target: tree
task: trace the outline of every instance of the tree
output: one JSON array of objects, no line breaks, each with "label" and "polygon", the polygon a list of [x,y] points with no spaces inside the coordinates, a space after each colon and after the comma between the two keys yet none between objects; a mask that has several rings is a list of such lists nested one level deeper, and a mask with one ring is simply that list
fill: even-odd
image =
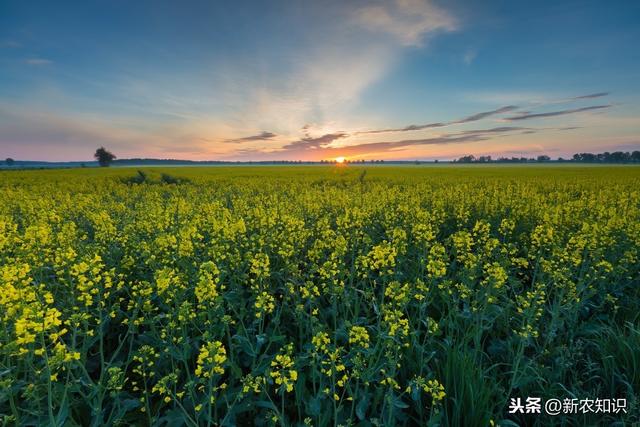
[{"label": "tree", "polygon": [[100,166],[105,167],[109,166],[109,164],[117,157],[103,147],[99,147],[101,148],[97,149],[95,154],[94,155]]},{"label": "tree", "polygon": [[549,156],[545,155],[539,155],[537,158],[537,162],[547,162],[551,160]]},{"label": "tree", "polygon": [[7,158],[5,161],[6,165],[9,166],[13,166],[15,162],[13,158]]},{"label": "tree", "polygon": [[471,163],[476,161],[476,160],[475,156],[471,155],[467,155],[467,156],[460,157],[458,160],[458,162],[463,163]]},{"label": "tree", "polygon": [[608,160],[609,162],[616,163],[625,163],[629,161],[630,161],[631,157],[629,153],[627,152],[615,151],[617,152],[610,153]]}]

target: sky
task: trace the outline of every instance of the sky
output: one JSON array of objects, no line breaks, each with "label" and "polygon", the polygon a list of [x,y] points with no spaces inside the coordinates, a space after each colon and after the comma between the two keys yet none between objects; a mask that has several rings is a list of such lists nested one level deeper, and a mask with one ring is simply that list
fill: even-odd
[{"label": "sky", "polygon": [[576,152],[630,151],[640,149],[640,1],[522,1],[340,0],[200,1],[125,0],[43,1],[0,0],[0,156],[23,160],[88,161],[100,145],[122,158],[162,158],[208,160],[328,160],[343,157],[350,159],[420,160],[451,159],[466,155],[571,157]]}]

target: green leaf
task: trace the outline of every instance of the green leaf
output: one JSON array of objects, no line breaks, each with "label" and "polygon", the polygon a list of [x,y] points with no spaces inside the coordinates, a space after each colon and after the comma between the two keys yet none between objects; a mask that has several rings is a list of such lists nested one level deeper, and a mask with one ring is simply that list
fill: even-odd
[{"label": "green leaf", "polygon": [[409,405],[404,402],[399,396],[394,395],[392,399],[393,405],[393,406],[397,408],[404,409],[409,407]]},{"label": "green leaf", "polygon": [[363,420],[365,419],[367,410],[369,406],[370,397],[367,393],[363,394],[359,402],[357,403],[355,411],[358,418],[358,419]]},{"label": "green leaf", "polygon": [[308,404],[309,414],[313,416],[317,416],[320,415],[321,411],[321,397],[317,396],[310,399]]}]

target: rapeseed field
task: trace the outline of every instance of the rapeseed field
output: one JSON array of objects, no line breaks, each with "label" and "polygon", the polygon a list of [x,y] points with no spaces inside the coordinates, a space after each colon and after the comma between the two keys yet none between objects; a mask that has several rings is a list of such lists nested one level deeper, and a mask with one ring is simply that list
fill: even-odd
[{"label": "rapeseed field", "polygon": [[[0,421],[5,425],[99,426],[136,425],[189,426],[220,425],[345,426],[488,425],[621,425],[639,422],[640,360],[640,168],[628,167],[442,165],[391,167],[326,166],[173,168],[123,168],[0,172]],[[557,415],[510,413],[513,398],[626,399],[624,411]]]}]

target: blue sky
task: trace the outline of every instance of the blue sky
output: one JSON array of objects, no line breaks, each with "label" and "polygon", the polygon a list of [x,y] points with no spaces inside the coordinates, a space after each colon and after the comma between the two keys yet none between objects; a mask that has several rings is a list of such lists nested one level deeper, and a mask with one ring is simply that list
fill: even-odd
[{"label": "blue sky", "polygon": [[448,159],[467,154],[502,156],[569,156],[574,153],[640,149],[640,1],[564,1],[450,1],[398,0],[221,2],[207,1],[110,1],[50,2],[6,0],[0,3],[0,157],[42,160],[88,160],[101,144],[122,158],[131,157],[237,160],[362,158],[367,159]]}]

